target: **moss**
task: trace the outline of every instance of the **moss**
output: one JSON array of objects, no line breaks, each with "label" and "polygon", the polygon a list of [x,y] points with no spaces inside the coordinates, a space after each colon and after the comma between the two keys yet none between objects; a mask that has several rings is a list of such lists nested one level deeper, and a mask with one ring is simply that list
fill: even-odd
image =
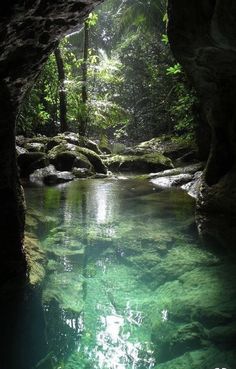
[{"label": "moss", "polygon": [[46,285],[43,292],[43,302],[48,303],[53,300],[56,300],[61,308],[70,311],[81,313],[84,305],[83,297],[84,293],[84,277],[77,272],[72,272],[56,273],[56,272],[51,275],[47,281]]},{"label": "moss", "polygon": [[25,251],[28,268],[29,274],[29,278],[30,284],[35,285],[39,284],[44,279],[45,275],[46,258],[44,252],[43,252],[41,247],[39,241],[34,234],[30,233],[26,233],[25,235],[24,244],[24,251]]},{"label": "moss", "polygon": [[171,160],[160,153],[149,153],[149,154],[134,156],[136,155],[117,155],[109,157],[105,160],[105,162],[110,170],[121,171],[148,172],[156,170],[157,171],[173,168],[173,164]]},{"label": "moss", "polygon": [[56,160],[57,156],[62,154],[65,152],[70,152],[70,153],[75,155],[76,156],[81,156],[81,154],[86,157],[89,162],[91,163],[94,168],[95,172],[102,173],[106,174],[107,170],[106,166],[103,163],[101,159],[98,154],[97,154],[93,151],[87,148],[80,147],[69,143],[64,144],[64,143],[61,144],[56,146],[52,149],[50,150],[48,154],[51,161],[52,161]]}]

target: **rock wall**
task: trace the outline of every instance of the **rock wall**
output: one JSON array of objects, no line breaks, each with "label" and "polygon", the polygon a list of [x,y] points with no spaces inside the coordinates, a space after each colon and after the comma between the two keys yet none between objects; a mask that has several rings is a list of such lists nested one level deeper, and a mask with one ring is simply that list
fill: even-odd
[{"label": "rock wall", "polygon": [[229,0],[169,0],[168,10],[169,20],[168,33],[171,47],[176,58],[183,66],[187,74],[192,81],[198,93],[207,121],[211,128],[211,148],[207,166],[205,170],[198,202],[199,209],[209,211],[236,214],[236,106],[235,101],[236,89],[236,2]]},{"label": "rock wall", "polygon": [[69,30],[73,30],[88,14],[96,4],[100,3],[102,0],[17,0],[5,2],[1,5],[0,20],[0,233],[1,237],[0,258],[0,278],[7,278],[20,272],[25,269],[25,264],[22,251],[22,239],[24,224],[24,202],[17,172],[15,148],[15,123],[20,104],[26,91],[30,87],[37,76],[44,62],[55,47],[57,41],[65,35]]}]

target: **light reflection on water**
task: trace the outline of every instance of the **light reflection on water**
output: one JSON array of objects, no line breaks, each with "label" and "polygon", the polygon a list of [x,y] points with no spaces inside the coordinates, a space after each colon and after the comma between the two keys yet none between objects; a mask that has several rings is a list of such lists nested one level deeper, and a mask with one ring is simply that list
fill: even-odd
[{"label": "light reflection on water", "polygon": [[[197,236],[190,234],[194,224],[194,215],[193,200],[181,191],[170,190],[156,193],[148,183],[128,179],[124,181],[78,181],[62,187],[34,189],[30,197],[31,206],[37,209],[40,203],[45,216],[57,217],[57,221],[46,234],[41,235],[48,260],[48,268],[43,290],[44,317],[46,324],[48,351],[53,353],[53,369],[153,369],[165,368],[165,363],[183,354],[185,350],[174,347],[174,354],[169,346],[170,328],[175,332],[184,332],[189,340],[188,329],[200,323],[191,320],[192,311],[212,311],[211,302],[220,312],[224,292],[228,293],[228,285],[224,284],[224,266],[218,277],[217,270],[218,258],[199,246]],[[213,292],[207,302],[204,287],[208,279],[213,281]],[[199,282],[199,267],[204,278],[204,283]],[[189,365],[174,366],[176,368],[185,367],[191,369]],[[212,344],[204,344],[204,350]],[[181,325],[188,327],[181,331]],[[188,341],[185,352],[189,351]],[[179,317],[176,322],[174,313]]]},{"label": "light reflection on water", "polygon": [[[84,353],[92,360],[94,369],[125,369],[129,368],[136,369],[141,367],[143,368],[150,369],[155,365],[155,361],[153,357],[153,352],[150,348],[150,343],[148,342],[143,343],[129,341],[132,329],[131,325],[141,326],[142,322],[141,312],[133,311],[131,309],[129,303],[127,303],[124,316],[118,315],[112,306],[109,315],[104,316],[100,316],[100,328],[98,332],[96,332],[96,340],[94,349],[90,350],[89,346],[84,348]],[[102,307],[98,305],[97,308],[99,311]],[[78,350],[82,349],[80,346]]]}]

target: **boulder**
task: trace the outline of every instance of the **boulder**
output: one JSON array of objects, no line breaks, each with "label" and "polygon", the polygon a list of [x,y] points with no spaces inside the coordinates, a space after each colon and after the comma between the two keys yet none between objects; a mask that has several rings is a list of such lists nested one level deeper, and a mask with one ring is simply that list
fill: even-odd
[{"label": "boulder", "polygon": [[57,171],[53,165],[49,165],[49,166],[39,169],[37,169],[34,173],[30,175],[30,181],[40,184],[54,185],[55,184],[68,182],[73,180],[76,177],[71,173],[66,171],[62,172]]},{"label": "boulder", "polygon": [[18,157],[20,154],[24,154],[28,152],[29,151],[24,148],[20,146],[16,145],[16,153]]},{"label": "boulder", "polygon": [[54,137],[54,140],[58,140],[62,142],[66,142],[74,145],[90,149],[91,150],[100,155],[101,154],[102,154],[101,150],[98,147],[96,143],[88,139],[87,137],[81,136],[79,134],[71,132],[66,132],[62,134],[58,134],[58,135]]},{"label": "boulder", "polygon": [[194,322],[187,324],[179,326],[173,323],[164,321],[152,328],[152,340],[154,344],[157,349],[157,359],[159,363],[165,362],[173,359],[177,357],[182,355],[187,352],[202,348],[206,345],[206,341],[208,337],[207,332],[201,324],[197,322]]},{"label": "boulder", "polygon": [[74,167],[81,168],[85,168],[91,170],[93,169],[92,165],[87,158],[87,157],[82,154],[79,153],[75,154],[74,152],[66,151],[64,152],[60,152],[56,155],[54,159],[51,159],[51,163],[55,166],[57,170],[62,171],[71,171]]},{"label": "boulder", "polygon": [[27,177],[37,169],[42,168],[48,165],[49,163],[48,158],[46,154],[41,152],[27,152],[29,153],[24,153],[19,155],[17,160],[19,168],[20,168],[20,176],[23,177]]},{"label": "boulder", "polygon": [[93,174],[89,169],[85,168],[75,168],[77,167],[73,168],[73,172],[72,172],[75,177],[78,178],[86,178],[92,176],[93,176],[94,172]]},{"label": "boulder", "polygon": [[44,152],[45,150],[45,145],[44,143],[34,142],[29,142],[24,145],[24,146],[27,151],[32,152]]},{"label": "boulder", "polygon": [[149,178],[157,178],[167,176],[172,176],[182,174],[195,174],[195,173],[204,169],[204,163],[197,163],[195,164],[190,165],[183,167],[179,167],[161,172],[155,173],[151,173],[149,174]]},{"label": "boulder", "polygon": [[[63,153],[65,152],[69,152],[82,159],[86,156],[87,159],[92,165],[95,171],[99,173],[103,173],[106,174],[107,170],[106,166],[104,164],[98,154],[91,150],[83,147],[77,146],[73,144],[67,143],[63,143],[61,144],[56,146],[48,152],[49,157],[51,162],[52,162],[56,159],[58,155]],[[75,166],[81,166],[80,162]]]},{"label": "boulder", "polygon": [[188,192],[189,195],[194,198],[197,198],[201,187],[203,171],[199,171],[195,173],[191,181],[191,182],[185,184],[181,186],[181,188]]},{"label": "boulder", "polygon": [[188,183],[193,180],[193,175],[189,174],[181,174],[177,175],[171,176],[166,176],[152,179],[150,182],[154,185],[158,187],[164,188],[180,186],[184,184]]},{"label": "boulder", "polygon": [[173,168],[173,164],[171,160],[163,155],[159,153],[152,153],[148,154],[135,156],[133,155],[117,155],[108,157],[104,161],[105,163],[111,171],[139,172],[146,173],[153,171],[159,171],[167,169]]},{"label": "boulder", "polygon": [[143,142],[131,148],[127,148],[124,153],[128,155],[142,155],[150,153],[157,152],[162,153],[162,154],[167,156],[173,160],[178,158],[190,152],[192,149],[191,145],[189,143],[177,141],[174,141],[169,138],[163,137],[157,137],[147,141]]}]

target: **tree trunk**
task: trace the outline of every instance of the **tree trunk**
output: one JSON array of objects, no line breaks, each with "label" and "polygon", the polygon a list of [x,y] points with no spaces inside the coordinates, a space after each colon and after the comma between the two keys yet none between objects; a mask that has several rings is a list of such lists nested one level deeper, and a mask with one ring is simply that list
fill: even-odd
[{"label": "tree trunk", "polygon": [[63,60],[59,46],[55,49],[54,53],[56,61],[58,73],[59,83],[60,84],[59,89],[59,102],[60,122],[60,129],[62,133],[66,131],[68,131],[67,114],[67,99],[65,87],[65,72]]},{"label": "tree trunk", "polygon": [[87,87],[87,68],[88,58],[89,38],[89,27],[87,23],[88,22],[85,22],[84,29],[84,47],[83,54],[82,75],[82,82],[83,80],[82,87],[82,107],[83,105],[81,119],[80,123],[79,132],[82,136],[85,136],[87,131],[87,125],[88,121],[87,112],[87,102],[88,98]]}]

